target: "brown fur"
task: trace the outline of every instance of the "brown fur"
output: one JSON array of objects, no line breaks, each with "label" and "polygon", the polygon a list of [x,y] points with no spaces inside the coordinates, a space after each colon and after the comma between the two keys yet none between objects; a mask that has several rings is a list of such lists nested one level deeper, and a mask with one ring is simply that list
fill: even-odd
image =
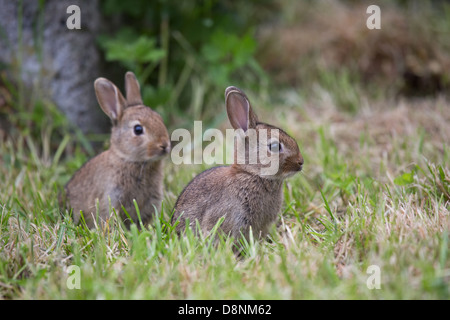
[{"label": "brown fur", "polygon": [[[125,79],[127,97],[126,101],[119,90],[109,80],[102,78],[97,79],[95,83],[95,89],[100,106],[111,119],[113,123],[110,148],[89,161],[79,169],[65,187],[65,198],[67,206],[73,210],[74,222],[79,223],[81,210],[88,227],[93,227],[97,212],[96,204],[98,201],[98,215],[100,221],[105,221],[110,217],[113,207],[128,226],[130,222],[122,209],[122,205],[135,223],[138,221],[133,199],[137,202],[143,224],[151,220],[155,210],[160,210],[163,194],[163,166],[162,157],[168,154],[170,149],[170,142],[167,130],[159,114],[142,104],[139,85],[133,73],[127,72]],[[137,136],[134,132],[134,127],[138,124],[144,128],[143,134]]]},{"label": "brown fur", "polygon": [[[282,192],[283,180],[301,170],[303,163],[303,158],[294,139],[281,129],[258,121],[245,94],[234,86],[226,89],[226,104],[228,116],[232,125],[236,129],[254,129],[258,132],[262,129],[268,129],[268,141],[274,128],[279,130],[279,140],[282,144],[283,148],[279,155],[279,170],[273,176],[264,176],[260,174],[260,170],[263,166],[259,161],[255,164],[250,164],[248,160],[248,154],[253,147],[247,144],[246,160],[245,164],[238,164],[236,157],[233,165],[212,168],[201,173],[190,182],[183,191],[176,202],[172,219],[173,224],[179,222],[176,228],[178,232],[182,232],[186,227],[186,220],[189,220],[190,227],[195,227],[197,220],[203,232],[208,232],[214,227],[221,217],[225,217],[220,229],[226,234],[238,239],[242,234],[247,238],[251,227],[255,238],[264,237],[268,232],[270,227],[275,221],[282,205]],[[265,151],[258,148],[258,152]],[[258,145],[262,142],[258,140]]]}]

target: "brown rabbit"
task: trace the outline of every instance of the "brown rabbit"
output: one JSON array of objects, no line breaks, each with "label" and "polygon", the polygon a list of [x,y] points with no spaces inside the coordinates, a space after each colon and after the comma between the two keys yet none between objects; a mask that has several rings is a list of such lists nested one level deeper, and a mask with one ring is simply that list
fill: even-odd
[{"label": "brown rabbit", "polygon": [[[283,180],[302,170],[303,158],[295,140],[282,130],[269,124],[259,122],[245,93],[235,87],[228,87],[225,92],[226,108],[229,120],[234,129],[242,130],[244,134],[235,135],[235,146],[234,163],[230,166],[215,167],[201,173],[190,182],[181,193],[175,205],[172,224],[179,222],[175,229],[180,233],[185,229],[187,219],[191,227],[195,228],[197,220],[202,232],[208,232],[214,227],[221,217],[225,218],[220,228],[226,234],[238,239],[242,234],[248,238],[250,226],[255,237],[260,238],[265,237],[281,208]],[[278,167],[269,174],[263,170],[268,169],[267,162],[262,162],[264,154],[274,156],[278,161]],[[238,143],[245,144],[245,153],[241,152],[241,158],[237,149]],[[256,133],[257,141],[251,142],[249,132]],[[251,155],[257,155],[257,161],[251,162]],[[262,132],[268,133],[265,137]]]},{"label": "brown rabbit", "polygon": [[134,222],[139,222],[133,199],[137,202],[142,222],[146,223],[151,220],[155,210],[160,210],[163,194],[163,165],[162,158],[170,152],[170,141],[168,132],[159,114],[143,104],[138,81],[132,72],[127,72],[125,76],[126,99],[112,82],[104,78],[98,78],[94,84],[96,95],[101,108],[112,119],[112,130],[109,149],[103,152],[86,163],[77,171],[65,187],[65,198],[67,207],[73,209],[74,222],[78,223],[82,213],[88,227],[93,227],[97,212],[96,204],[98,200],[98,215],[100,221],[106,221],[111,214],[110,208],[115,208],[128,227],[130,222],[126,214],[122,211],[122,205]]}]

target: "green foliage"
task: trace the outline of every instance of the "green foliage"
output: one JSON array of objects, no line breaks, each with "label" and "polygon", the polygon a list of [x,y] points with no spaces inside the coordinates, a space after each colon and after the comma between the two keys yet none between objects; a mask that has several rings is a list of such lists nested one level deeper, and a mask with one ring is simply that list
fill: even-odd
[{"label": "green foliage", "polygon": [[[119,61],[126,67],[141,75],[149,73],[141,69],[143,65],[147,64],[153,68],[165,57],[166,53],[165,51],[156,47],[156,39],[143,36],[136,37],[130,29],[123,29],[113,38],[105,38],[100,41],[106,53],[106,61]],[[145,76],[142,80],[143,81],[147,80]]]},{"label": "green foliage", "polygon": [[124,68],[134,71],[141,84],[144,102],[159,111],[166,120],[186,122],[201,119],[208,122],[217,114],[217,108],[210,105],[217,105],[223,100],[223,92],[226,87],[238,83],[245,84],[247,88],[253,88],[266,81],[265,74],[254,58],[256,47],[253,29],[243,22],[245,11],[241,10],[246,5],[240,5],[230,2],[220,3],[216,1],[195,1],[181,4],[175,1],[149,2],[143,1],[133,1],[134,5],[125,4],[120,1],[109,1],[104,3],[103,10],[106,16],[118,16],[127,21],[127,27],[120,27],[118,31],[100,37],[99,42],[105,53],[107,61],[117,62]]},{"label": "green foliage", "polygon": [[406,186],[413,183],[414,181],[414,175],[416,170],[413,169],[411,172],[407,172],[402,174],[394,179],[394,183],[400,186]]},{"label": "green foliage", "polygon": [[[207,72],[208,80],[220,87],[226,87],[230,82],[234,73],[245,68],[247,66],[256,74],[263,73],[256,62],[253,57],[256,47],[256,40],[251,36],[252,32],[248,32],[241,37],[221,30],[218,30],[213,33],[211,41],[201,47],[201,53],[206,63],[205,71]],[[247,80],[255,80],[248,77]]]}]

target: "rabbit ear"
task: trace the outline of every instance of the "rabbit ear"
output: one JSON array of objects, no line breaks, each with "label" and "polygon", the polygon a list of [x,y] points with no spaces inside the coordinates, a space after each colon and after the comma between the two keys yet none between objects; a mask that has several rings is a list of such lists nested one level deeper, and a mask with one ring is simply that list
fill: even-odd
[{"label": "rabbit ear", "polygon": [[110,117],[113,122],[116,122],[121,117],[123,110],[126,106],[126,102],[123,96],[117,87],[113,83],[108,80],[104,78],[98,78],[94,83],[95,91],[99,104],[103,111]]},{"label": "rabbit ear", "polygon": [[258,121],[256,114],[252,110],[250,103],[247,97],[244,92],[239,89],[235,87],[228,87],[225,91],[225,100],[228,117],[233,128],[238,129],[243,129],[245,133],[249,128],[255,128]]},{"label": "rabbit ear", "polygon": [[142,105],[143,103],[141,96],[139,83],[134,73],[130,71],[128,71],[125,76],[125,83],[126,97],[128,105],[128,106],[137,105]]}]

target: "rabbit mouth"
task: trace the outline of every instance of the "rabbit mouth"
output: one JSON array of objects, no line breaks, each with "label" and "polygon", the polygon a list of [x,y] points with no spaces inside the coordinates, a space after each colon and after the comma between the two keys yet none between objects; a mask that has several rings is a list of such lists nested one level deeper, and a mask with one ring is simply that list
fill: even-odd
[{"label": "rabbit mouth", "polygon": [[291,171],[283,173],[283,177],[286,178],[292,177],[293,176],[297,173],[301,171],[301,169],[300,169],[296,171]]},{"label": "rabbit mouth", "polygon": [[162,159],[167,156],[168,153],[163,151],[160,152],[155,154],[150,155],[148,161],[157,161]]},{"label": "rabbit mouth", "polygon": [[297,173],[303,170],[303,163],[294,163],[292,164],[284,167],[282,171],[282,176],[286,178],[294,176]]},{"label": "rabbit mouth", "polygon": [[151,148],[148,155],[150,160],[156,161],[161,159],[169,154],[171,149],[170,146],[166,145],[167,144],[162,144],[162,145],[156,148]]}]

